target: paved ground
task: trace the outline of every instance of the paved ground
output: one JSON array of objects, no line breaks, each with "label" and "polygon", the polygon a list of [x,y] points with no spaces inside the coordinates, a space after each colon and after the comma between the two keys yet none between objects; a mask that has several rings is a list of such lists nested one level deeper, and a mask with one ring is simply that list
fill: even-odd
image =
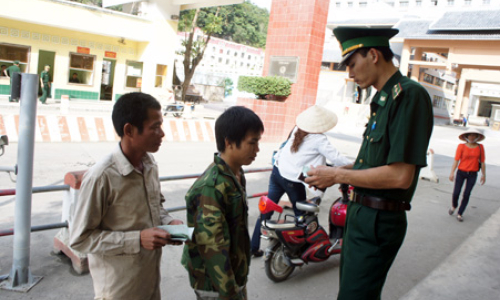
[{"label": "paved ground", "polygon": [[[447,214],[453,186],[448,177],[459,134],[465,128],[436,125],[430,145],[435,151],[435,170],[440,180],[438,184],[426,181],[420,181],[413,203],[413,210],[408,214],[409,228],[406,240],[390,272],[382,299],[473,299],[498,299],[500,277],[498,265],[499,258],[500,190],[497,183],[500,173],[500,157],[494,152],[500,145],[500,138],[496,132],[488,131],[485,143],[488,176],[485,186],[475,186],[463,224],[458,222]],[[89,275],[79,276],[73,273],[65,257],[51,254],[53,238],[57,231],[51,230],[31,234],[31,270],[34,275],[43,276],[43,280],[28,293],[24,294],[0,290],[0,299],[76,299],[92,299],[92,283]],[[322,263],[312,264],[296,270],[288,280],[279,284],[272,283],[265,275],[262,259],[252,259],[248,288],[250,299],[319,299],[334,298],[338,288],[338,272],[339,256]],[[36,147],[34,178],[34,186],[60,183],[65,173],[74,170],[85,169],[114,147],[115,143],[38,143]],[[200,142],[196,143],[165,143],[156,155],[162,175],[188,174],[201,172],[210,161],[215,148],[215,143]],[[194,299],[185,271],[179,264],[181,247],[165,247],[162,263],[162,283],[163,299]],[[347,156],[356,156],[363,128],[342,115],[339,124],[329,135],[338,149]],[[62,193],[37,194],[33,198],[32,225],[60,222]],[[182,205],[185,192],[193,180],[163,183],[168,207]],[[0,275],[8,274],[12,264],[12,237],[0,237]],[[14,201],[13,197],[0,197],[0,229],[13,227]],[[248,192],[255,193],[267,190],[268,174],[248,174]],[[273,150],[277,148],[278,143],[266,143],[261,145],[261,152],[252,167],[267,167]],[[339,196],[334,187],[327,191],[320,218],[326,226],[328,206]],[[17,152],[17,143],[7,147],[7,153],[0,158],[0,165],[9,165],[15,163]],[[250,225],[251,229],[258,214],[255,198],[250,205]],[[0,188],[15,187],[6,174],[0,174]],[[185,220],[184,213],[180,212],[175,215]]]}]

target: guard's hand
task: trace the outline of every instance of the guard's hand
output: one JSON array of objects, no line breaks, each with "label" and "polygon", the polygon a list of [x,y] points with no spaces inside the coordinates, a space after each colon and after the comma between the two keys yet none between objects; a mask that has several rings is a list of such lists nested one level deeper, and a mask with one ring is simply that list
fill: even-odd
[{"label": "guard's hand", "polygon": [[454,173],[451,173],[449,177],[449,179],[452,183],[454,180]]},{"label": "guard's hand", "polygon": [[166,231],[159,228],[154,227],[140,231],[140,242],[142,247],[148,250],[153,250],[161,248],[167,244],[170,239],[170,234]]},{"label": "guard's hand", "polygon": [[480,184],[483,185],[484,185],[486,178],[485,180],[485,175],[482,175],[480,180]]},{"label": "guard's hand", "polygon": [[311,165],[310,171],[306,174],[309,176],[305,178],[305,182],[311,187],[317,188],[324,189],[333,185],[340,182],[336,179],[337,175],[338,167],[332,167],[322,166],[312,167]]}]

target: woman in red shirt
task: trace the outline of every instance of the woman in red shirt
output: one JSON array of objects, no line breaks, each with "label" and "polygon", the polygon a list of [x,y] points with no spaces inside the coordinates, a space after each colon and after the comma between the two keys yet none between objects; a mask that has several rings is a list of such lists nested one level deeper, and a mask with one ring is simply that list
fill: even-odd
[{"label": "woman in red shirt", "polygon": [[[481,170],[482,175],[480,181],[481,185],[485,184],[486,168],[484,163],[485,159],[485,154],[483,145],[477,143],[485,138],[482,132],[474,128],[472,128],[459,135],[459,139],[467,142],[458,146],[449,179],[453,182],[456,178],[452,200],[452,206],[449,210],[449,214],[453,215],[458,205],[458,200],[464,181],[466,181],[466,186],[456,219],[461,222],[464,220],[462,216],[467,206],[473,186],[476,183],[479,170]],[[458,170],[455,177],[455,171],[458,165]]]}]

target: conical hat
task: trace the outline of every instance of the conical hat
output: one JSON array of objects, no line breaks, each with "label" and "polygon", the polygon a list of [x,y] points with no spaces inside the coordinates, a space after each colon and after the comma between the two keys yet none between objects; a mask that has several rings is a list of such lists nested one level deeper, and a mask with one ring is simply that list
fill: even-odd
[{"label": "conical hat", "polygon": [[333,112],[325,108],[316,105],[310,107],[298,115],[296,119],[296,125],[302,130],[309,133],[323,133],[335,127],[338,120],[337,115]]},{"label": "conical hat", "polygon": [[483,133],[478,129],[474,128],[470,128],[464,132],[463,133],[459,135],[459,139],[465,141],[466,141],[465,139],[466,135],[473,133],[478,135],[479,137],[477,141],[478,142],[479,142],[485,139],[485,137]]}]

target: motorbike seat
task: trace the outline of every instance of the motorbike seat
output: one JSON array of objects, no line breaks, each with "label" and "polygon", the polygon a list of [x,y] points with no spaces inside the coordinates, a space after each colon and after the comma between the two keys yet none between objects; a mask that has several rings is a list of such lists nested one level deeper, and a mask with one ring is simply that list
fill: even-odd
[{"label": "motorbike seat", "polygon": [[314,213],[319,213],[320,210],[319,205],[313,203],[305,202],[296,202],[296,208],[302,211]]},{"label": "motorbike seat", "polygon": [[277,221],[273,220],[264,220],[263,222],[262,220],[262,225],[271,229],[281,229],[292,228],[296,227],[295,222],[291,222],[279,223]]}]

